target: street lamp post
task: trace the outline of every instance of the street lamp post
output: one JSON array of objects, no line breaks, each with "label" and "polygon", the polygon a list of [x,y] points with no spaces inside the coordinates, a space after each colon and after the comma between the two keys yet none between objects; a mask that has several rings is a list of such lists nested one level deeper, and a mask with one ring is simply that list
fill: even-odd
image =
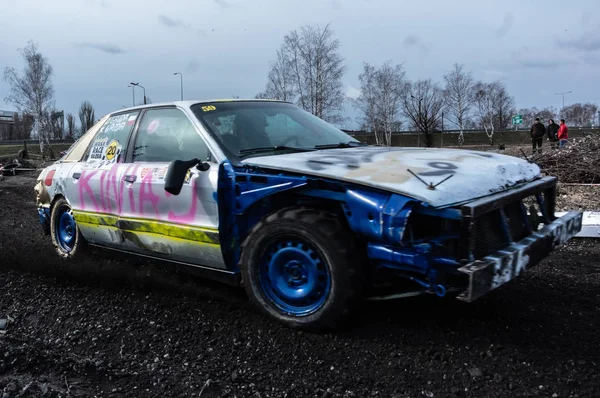
[{"label": "street lamp post", "polygon": [[130,85],[127,86],[132,88],[132,98],[133,106],[135,106],[135,86],[134,86],[130,84]]},{"label": "street lamp post", "polygon": [[572,93],[572,91],[567,91],[569,92],[560,93],[556,93],[556,95],[562,95],[562,109],[564,113],[565,103],[565,95],[568,94]]},{"label": "street lamp post", "polygon": [[443,149],[443,142],[444,124],[444,111],[442,111],[441,116],[441,146]]},{"label": "street lamp post", "polygon": [[131,82],[130,84],[133,86],[137,86],[143,89],[144,102],[144,106],[146,103],[146,96],[145,87],[141,86],[139,83],[135,83]]},{"label": "street lamp post", "polygon": [[180,75],[180,83],[181,99],[183,102],[183,76],[181,72],[175,72],[174,75]]}]

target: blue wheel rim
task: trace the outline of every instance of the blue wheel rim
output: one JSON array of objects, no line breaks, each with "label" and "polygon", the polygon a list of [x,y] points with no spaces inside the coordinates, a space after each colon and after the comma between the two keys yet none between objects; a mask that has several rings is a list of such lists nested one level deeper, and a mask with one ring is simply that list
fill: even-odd
[{"label": "blue wheel rim", "polygon": [[319,253],[309,244],[301,240],[293,238],[280,238],[270,244],[260,260],[259,267],[259,281],[265,298],[273,305],[284,313],[294,316],[307,316],[319,310],[327,300],[331,289],[331,275],[328,266]]},{"label": "blue wheel rim", "polygon": [[76,225],[71,210],[68,206],[64,205],[57,209],[57,212],[55,230],[56,239],[60,249],[67,253],[71,252],[75,246],[76,238]]}]

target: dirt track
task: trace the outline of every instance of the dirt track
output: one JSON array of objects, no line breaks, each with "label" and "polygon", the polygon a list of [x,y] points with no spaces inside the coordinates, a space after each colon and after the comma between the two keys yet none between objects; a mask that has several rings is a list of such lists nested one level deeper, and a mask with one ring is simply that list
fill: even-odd
[{"label": "dirt track", "polygon": [[368,305],[355,321],[355,327],[330,335],[314,335],[288,330],[256,314],[248,307],[243,292],[137,259],[101,252],[76,263],[63,264],[52,252],[49,238],[41,234],[35,209],[32,177],[9,177],[0,183],[0,318],[14,317],[5,334],[0,334],[0,397],[33,396],[56,397],[60,396],[217,397],[509,397],[516,396],[565,397],[592,397],[600,395],[600,248],[599,241],[578,241],[559,251],[533,271],[471,305],[428,297]]}]

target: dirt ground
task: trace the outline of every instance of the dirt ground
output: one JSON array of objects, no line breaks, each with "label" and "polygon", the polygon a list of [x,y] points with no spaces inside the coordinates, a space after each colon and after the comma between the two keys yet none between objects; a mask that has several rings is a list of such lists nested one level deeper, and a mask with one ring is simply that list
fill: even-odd
[{"label": "dirt ground", "polygon": [[600,396],[600,338],[597,330],[600,318],[600,241],[580,240],[572,242],[525,275],[472,304],[426,296],[368,305],[354,318],[353,326],[334,334],[318,335],[288,330],[249,309],[244,291],[199,279],[173,266],[163,266],[137,258],[95,250],[80,261],[65,263],[54,254],[48,237],[44,236],[38,222],[33,189],[35,174],[5,178],[0,184],[0,319],[11,319],[5,331],[0,331],[0,398],[23,397],[391,397],[589,397]]}]

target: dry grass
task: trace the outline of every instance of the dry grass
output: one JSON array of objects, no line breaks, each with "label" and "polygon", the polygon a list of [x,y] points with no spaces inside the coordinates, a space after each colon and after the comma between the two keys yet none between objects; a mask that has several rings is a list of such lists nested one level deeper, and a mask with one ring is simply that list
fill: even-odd
[{"label": "dry grass", "polygon": [[[23,149],[23,145],[0,145],[0,157],[16,157],[19,151],[19,150]],[[51,144],[56,156],[62,151],[68,149],[72,144]],[[32,145],[27,145],[27,149],[30,155],[37,156],[41,156],[39,145]]]}]

